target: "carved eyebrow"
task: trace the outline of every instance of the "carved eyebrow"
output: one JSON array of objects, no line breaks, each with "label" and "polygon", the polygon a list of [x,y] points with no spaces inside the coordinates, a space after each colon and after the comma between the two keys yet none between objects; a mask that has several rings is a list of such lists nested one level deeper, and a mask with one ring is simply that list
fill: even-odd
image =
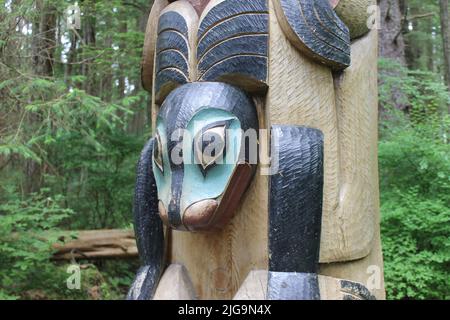
[{"label": "carved eyebrow", "polygon": [[222,120],[211,123],[207,124],[201,128],[197,134],[202,133],[203,133],[208,130],[214,128],[221,126],[225,126],[227,130],[231,122],[231,120]]}]

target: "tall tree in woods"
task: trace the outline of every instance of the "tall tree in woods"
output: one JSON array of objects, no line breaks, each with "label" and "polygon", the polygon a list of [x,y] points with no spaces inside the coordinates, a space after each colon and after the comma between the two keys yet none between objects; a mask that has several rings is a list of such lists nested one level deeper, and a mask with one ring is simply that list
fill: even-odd
[{"label": "tall tree in woods", "polygon": [[144,36],[143,29],[153,0],[77,1],[81,11],[81,29],[73,30],[67,28],[65,11],[76,2],[71,0],[22,0],[18,1],[0,1],[0,177],[4,183],[0,187],[0,202],[16,198],[25,198],[42,190],[51,190],[51,194],[60,194],[65,200],[63,205],[77,211],[77,219],[68,222],[75,228],[97,228],[118,226],[129,223],[136,158],[150,130],[146,110],[150,97],[140,88],[140,64]]},{"label": "tall tree in woods", "polygon": [[404,0],[378,0],[378,4],[380,9],[381,23],[381,28],[379,31],[379,49],[381,57],[393,59],[404,65],[405,63],[405,45],[403,35],[403,20]]},{"label": "tall tree in woods", "polygon": [[443,69],[444,77],[450,92],[450,36],[449,13],[449,9],[448,0],[439,0],[440,8],[441,33],[443,45],[443,50],[444,62]]},{"label": "tall tree in woods", "polygon": [[[57,10],[55,6],[50,1],[37,0],[35,4],[36,10],[39,14],[35,19],[33,26],[33,32],[32,63],[34,75],[45,78],[51,78],[54,74],[54,59],[56,44],[56,32]],[[33,159],[28,159],[25,163],[25,184],[24,189],[26,193],[38,192],[42,184],[43,170],[42,165]],[[30,113],[27,118],[29,127],[33,128],[40,125],[39,123],[42,115],[38,113]]]},{"label": "tall tree in woods", "polygon": [[[379,46],[379,53],[380,57],[393,60],[401,65],[406,65],[405,54],[405,44],[403,36],[403,20],[404,0],[378,0],[378,4],[380,9],[380,15]],[[398,86],[396,85],[391,87],[390,94],[392,103],[397,109],[404,110],[406,106],[404,94]],[[391,76],[397,76],[399,71],[397,69],[385,70]],[[380,110],[380,114],[383,115],[383,109],[381,106]]]}]

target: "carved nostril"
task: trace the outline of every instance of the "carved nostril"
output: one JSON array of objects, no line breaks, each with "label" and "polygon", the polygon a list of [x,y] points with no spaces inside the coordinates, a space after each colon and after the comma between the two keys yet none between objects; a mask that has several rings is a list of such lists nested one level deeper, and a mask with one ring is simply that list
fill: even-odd
[{"label": "carved nostril", "polygon": [[218,206],[218,202],[215,200],[208,199],[210,200],[204,200],[193,204],[186,209],[183,216],[183,224],[189,229],[193,230],[206,227],[211,221]]},{"label": "carved nostril", "polygon": [[159,214],[161,218],[161,219],[165,225],[169,225],[169,220],[167,211],[162,201],[159,201],[158,206]]}]

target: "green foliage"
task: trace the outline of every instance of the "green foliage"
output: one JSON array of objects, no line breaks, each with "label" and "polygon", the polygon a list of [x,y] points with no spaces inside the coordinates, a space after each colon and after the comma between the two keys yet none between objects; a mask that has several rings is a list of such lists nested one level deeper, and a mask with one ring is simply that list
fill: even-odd
[{"label": "green foliage", "polygon": [[0,296],[4,298],[13,299],[21,297],[27,291],[45,285],[45,289],[51,292],[60,288],[64,278],[62,273],[57,271],[57,267],[49,262],[52,253],[51,244],[57,240],[50,241],[41,239],[37,236],[47,231],[56,229],[63,221],[73,214],[72,210],[62,208],[61,203],[63,199],[60,195],[50,196],[48,190],[43,190],[38,194],[33,194],[23,200],[14,195],[8,195],[8,199],[4,199],[0,205]]},{"label": "green foliage", "polygon": [[[447,108],[450,103],[450,97],[445,86],[438,75],[429,71],[411,70],[404,67],[397,62],[387,59],[380,59],[379,64],[380,81],[379,94],[379,102],[383,109],[383,116],[390,116],[395,118],[395,107],[392,97],[392,93],[398,91],[397,102],[406,106],[410,118],[407,120],[415,123],[422,122],[439,122],[443,113],[447,113]],[[397,120],[402,119],[397,116]]]},{"label": "green foliage", "polygon": [[[136,161],[148,135],[146,111],[149,98],[140,85],[140,63],[144,36],[141,24],[145,27],[150,1],[136,0],[126,4],[119,0],[78,2],[82,12],[82,28],[75,32],[66,28],[65,9],[76,1],[68,0],[23,1],[2,1],[0,10],[0,182],[0,298],[49,299],[117,299],[123,297],[137,266],[129,262],[82,262],[82,290],[68,290],[65,285],[67,264],[50,262],[52,242],[57,241],[57,236],[45,242],[39,235],[52,231],[131,227],[132,205]],[[46,57],[48,52],[38,51],[49,45],[54,46],[52,73],[43,75],[35,65],[35,57]],[[56,9],[55,33],[39,34],[39,24],[46,8]],[[37,186],[38,193],[29,193],[27,186],[30,181]],[[29,170],[30,163],[39,169],[35,177]],[[87,31],[90,27],[94,39],[87,41]]]},{"label": "green foliage", "polygon": [[15,193],[7,192],[2,196],[0,210],[0,299],[122,299],[133,277],[132,271],[138,267],[128,262],[105,262],[101,267],[102,273],[97,265],[89,264],[80,264],[81,274],[81,289],[69,290],[66,283],[70,274],[66,272],[69,265],[52,263],[51,258],[53,251],[52,245],[58,241],[61,229],[75,213],[70,209],[64,209],[62,205],[65,199],[62,195],[51,196],[49,189],[44,189],[39,193],[31,195],[24,200],[19,199]]},{"label": "green foliage", "polygon": [[[440,106],[449,95],[438,82],[430,80],[429,75],[422,72],[408,72],[405,78],[397,80],[402,87],[411,106],[410,113],[406,114],[388,107],[385,112],[385,118],[381,124],[381,139],[379,147],[380,185],[381,192],[382,236],[387,294],[389,299],[450,299],[450,146],[448,142],[448,135],[450,128],[450,118]],[[429,80],[422,79],[425,74]],[[386,89],[381,87],[381,92]]]}]

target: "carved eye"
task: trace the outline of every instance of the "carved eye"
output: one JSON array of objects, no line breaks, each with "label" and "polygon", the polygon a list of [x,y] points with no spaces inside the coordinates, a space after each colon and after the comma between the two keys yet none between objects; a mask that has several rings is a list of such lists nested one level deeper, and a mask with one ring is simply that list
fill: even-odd
[{"label": "carved eye", "polygon": [[155,141],[153,151],[153,160],[156,166],[159,168],[162,173],[164,173],[163,161],[162,150],[162,145],[160,135],[157,133],[155,137]]},{"label": "carved eye", "polygon": [[215,166],[218,162],[222,163],[224,159],[226,146],[226,124],[222,124],[211,128],[202,130],[196,137],[194,140],[194,154],[196,163],[200,165],[203,175],[205,175],[207,170]]}]

